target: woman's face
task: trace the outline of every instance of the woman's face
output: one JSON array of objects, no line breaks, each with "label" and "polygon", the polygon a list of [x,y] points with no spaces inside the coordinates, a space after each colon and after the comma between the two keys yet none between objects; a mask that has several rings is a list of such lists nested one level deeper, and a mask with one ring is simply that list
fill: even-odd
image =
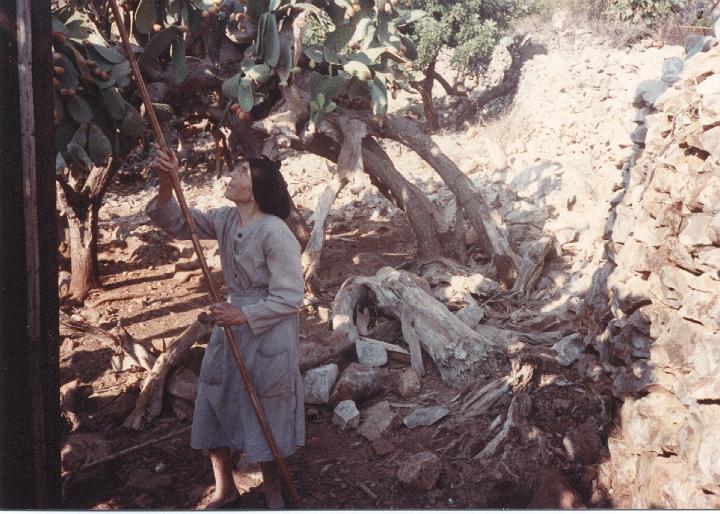
[{"label": "woman's face", "polygon": [[226,185],[225,197],[237,203],[245,203],[254,201],[249,164],[247,161],[240,161],[233,169],[229,176],[229,180]]}]

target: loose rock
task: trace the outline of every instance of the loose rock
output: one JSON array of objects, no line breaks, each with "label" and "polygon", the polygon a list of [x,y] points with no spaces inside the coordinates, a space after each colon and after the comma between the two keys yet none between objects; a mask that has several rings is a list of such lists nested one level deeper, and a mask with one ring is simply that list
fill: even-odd
[{"label": "loose rock", "polygon": [[399,480],[413,488],[425,491],[431,490],[435,485],[440,475],[442,468],[439,458],[431,452],[425,451],[411,456],[401,464],[397,475]]},{"label": "loose rock", "polygon": [[387,364],[388,358],[387,350],[382,346],[378,344],[362,340],[358,340],[355,345],[356,352],[359,364],[374,367],[379,367]]},{"label": "loose rock", "polygon": [[337,405],[333,413],[332,422],[342,430],[345,430],[351,428],[356,428],[359,426],[360,418],[360,413],[355,404],[352,400],[344,400]]},{"label": "loose rock", "polygon": [[358,429],[358,433],[371,441],[379,438],[385,435],[396,423],[397,418],[395,413],[391,409],[388,401],[382,401],[367,410],[365,419]]},{"label": "loose rock", "polygon": [[304,387],[304,393],[305,403],[314,404],[327,404],[330,399],[330,393],[337,379],[338,371],[338,366],[333,363],[321,367],[309,370],[303,375]]},{"label": "loose rock", "polygon": [[398,392],[400,396],[407,399],[416,397],[420,393],[421,385],[417,372],[411,368],[405,370],[400,377],[398,388]]},{"label": "loose rock", "polygon": [[355,363],[351,363],[343,372],[340,378],[335,385],[330,398],[330,404],[335,405],[344,400],[351,400],[358,402],[369,399],[377,393],[380,389],[380,383],[377,369],[367,366]]},{"label": "loose rock", "polygon": [[435,423],[447,415],[449,411],[447,408],[439,406],[434,406],[430,407],[422,407],[415,410],[403,419],[403,423],[407,428],[412,429],[421,426],[429,426]]}]

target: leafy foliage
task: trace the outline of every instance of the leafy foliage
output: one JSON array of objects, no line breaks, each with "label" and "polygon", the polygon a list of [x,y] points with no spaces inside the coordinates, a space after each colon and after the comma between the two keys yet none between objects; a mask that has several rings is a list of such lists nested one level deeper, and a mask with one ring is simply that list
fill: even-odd
[{"label": "leafy foliage", "polygon": [[624,21],[631,21],[635,23],[642,21],[654,21],[664,18],[672,12],[678,11],[687,6],[687,0],[609,0],[608,13],[617,18]]},{"label": "leafy foliage", "polygon": [[[279,85],[286,86],[291,76],[305,67],[313,70],[310,81],[310,122],[317,122],[324,114],[337,108],[336,99],[340,95],[356,106],[364,99],[369,103],[374,114],[382,117],[386,112],[388,88],[406,87],[412,76],[409,57],[415,54],[414,46],[398,29],[394,22],[401,14],[389,0],[332,0],[328,2],[303,3],[292,0],[286,3],[271,3],[268,10],[258,15],[258,31],[254,44],[245,49],[245,57],[239,73],[227,80],[223,86],[223,92],[234,103],[233,110],[247,112],[270,96],[268,92]],[[290,68],[290,41],[281,41],[277,32],[298,15],[298,11],[306,11],[308,20],[302,43],[303,58],[296,68]],[[236,16],[251,16],[250,7],[236,2],[232,7]],[[249,101],[250,91],[255,99],[254,106]],[[222,7],[228,9],[231,3],[225,2]]]},{"label": "leafy foliage", "polygon": [[145,132],[144,124],[137,110],[124,99],[117,84],[128,82],[129,67],[124,56],[109,44],[86,13],[71,6],[65,6],[53,12],[54,112],[57,148],[67,162],[87,171],[93,165],[104,165],[112,155],[123,156]]},{"label": "leafy foliage", "polygon": [[489,55],[502,34],[514,20],[534,11],[536,2],[513,0],[403,0],[402,5],[412,12],[419,9],[428,14],[405,28],[417,47],[416,67],[423,68],[433,61],[443,48],[455,49],[453,58],[454,64],[460,67],[469,67],[476,58],[482,58]]}]

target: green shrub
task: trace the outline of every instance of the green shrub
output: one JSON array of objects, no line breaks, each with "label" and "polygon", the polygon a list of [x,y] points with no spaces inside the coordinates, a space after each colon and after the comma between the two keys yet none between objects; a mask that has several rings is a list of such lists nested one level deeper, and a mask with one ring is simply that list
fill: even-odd
[{"label": "green shrub", "polygon": [[687,6],[687,0],[610,0],[608,6],[608,12],[611,16],[623,21],[630,21],[635,23],[643,21],[648,22],[658,21],[665,18],[673,12],[678,12]]},{"label": "green shrub", "polygon": [[407,30],[418,48],[418,58],[415,64],[421,70],[437,57],[438,53],[444,48],[455,49],[453,63],[459,67],[466,67],[471,65],[475,59],[480,59],[489,56],[503,32],[519,17],[529,14],[535,10],[537,2],[531,2],[515,0],[461,0],[457,1],[445,0],[405,0],[402,6],[424,11],[428,14],[419,20]]}]

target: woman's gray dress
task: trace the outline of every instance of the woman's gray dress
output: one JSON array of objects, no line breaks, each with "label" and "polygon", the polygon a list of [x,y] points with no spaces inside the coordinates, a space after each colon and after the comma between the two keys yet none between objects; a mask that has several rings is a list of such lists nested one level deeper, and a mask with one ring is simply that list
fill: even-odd
[{"label": "woman's gray dress", "polygon": [[[248,320],[247,324],[232,327],[237,342],[281,454],[285,456],[294,453],[296,447],[304,444],[304,418],[303,385],[299,369],[298,312],[303,298],[303,280],[299,245],[293,234],[280,218],[266,213],[238,231],[238,215],[236,207],[220,207],[206,212],[190,209],[200,239],[217,239],[219,246],[224,279],[229,291],[229,302],[243,310]],[[227,346],[222,328],[216,327],[213,331],[202,362],[192,426],[191,447],[198,449],[229,447],[243,450],[248,462],[269,461],[273,459],[247,394],[231,351]],[[179,206],[174,199],[159,206],[156,197],[148,205],[146,211],[153,223],[176,239],[190,239]]]}]

